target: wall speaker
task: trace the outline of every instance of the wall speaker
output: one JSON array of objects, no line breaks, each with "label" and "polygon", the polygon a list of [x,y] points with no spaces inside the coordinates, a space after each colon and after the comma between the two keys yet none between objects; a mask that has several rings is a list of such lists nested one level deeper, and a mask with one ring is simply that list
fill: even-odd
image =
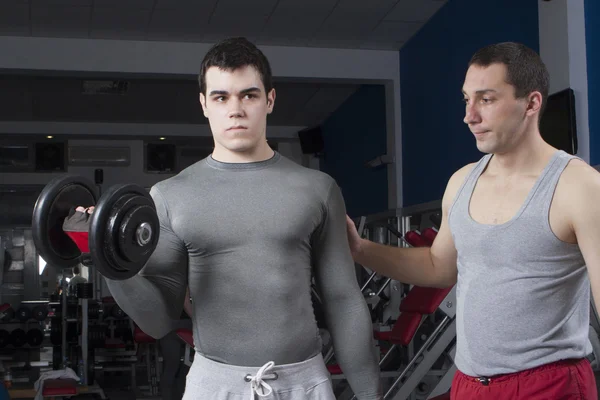
[{"label": "wall speaker", "polygon": [[321,154],[324,149],[324,142],[322,134],[322,131],[320,127],[315,127],[313,128],[308,128],[298,132],[298,135],[300,142],[302,154]]},{"label": "wall speaker", "polygon": [[65,150],[66,146],[65,142],[44,142],[44,143],[35,143],[35,171],[44,172],[61,172],[65,171],[66,165],[66,152]]},{"label": "wall speaker", "polygon": [[146,172],[153,172],[176,173],[176,147],[174,144],[158,143],[149,143],[146,145],[145,166]]}]

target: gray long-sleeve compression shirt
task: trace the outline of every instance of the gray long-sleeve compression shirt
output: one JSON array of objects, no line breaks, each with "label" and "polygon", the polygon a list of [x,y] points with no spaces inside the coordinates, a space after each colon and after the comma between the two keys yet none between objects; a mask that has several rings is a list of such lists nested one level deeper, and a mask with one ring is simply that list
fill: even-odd
[{"label": "gray long-sleeve compression shirt", "polygon": [[358,285],[346,235],[345,206],[340,190],[334,180],[324,173],[303,167],[276,153],[271,159],[256,163],[233,164],[219,162],[209,157],[189,167],[176,176],[156,184],[151,190],[161,225],[159,244],[149,261],[139,274],[126,281],[107,281],[110,291],[121,308],[147,333],[160,338],[173,329],[172,321],[179,318],[188,284],[193,304],[194,339],[196,351],[213,360],[234,365],[261,366],[270,361],[280,364],[301,362],[321,352],[321,343],[311,299],[311,277],[314,276],[323,305],[326,322],[332,336],[336,357],[358,399],[381,399],[379,370],[372,346],[372,330],[369,312]]}]

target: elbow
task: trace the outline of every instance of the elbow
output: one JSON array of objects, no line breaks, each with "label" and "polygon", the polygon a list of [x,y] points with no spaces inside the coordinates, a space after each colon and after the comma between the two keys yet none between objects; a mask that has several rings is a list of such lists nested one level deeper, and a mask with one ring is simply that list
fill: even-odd
[{"label": "elbow", "polygon": [[430,271],[431,283],[427,286],[443,289],[448,288],[453,286],[457,283],[457,279],[458,273],[456,263],[452,264],[445,262],[436,262],[436,258],[434,256],[431,251],[429,253],[430,257],[431,267]]},{"label": "elbow", "polygon": [[457,275],[455,274],[449,274],[448,276],[437,279],[436,280],[432,286],[432,287],[440,289],[444,289],[452,287],[457,283]]},{"label": "elbow", "polygon": [[161,339],[174,329],[171,321],[160,321],[156,320],[151,322],[141,321],[142,323],[135,321],[140,330],[149,336],[157,340]]},{"label": "elbow", "polygon": [[442,289],[448,288],[454,286],[457,282],[457,275],[458,275],[456,267],[452,268],[453,267],[446,267],[438,268],[434,266],[434,277],[435,275],[434,287]]}]

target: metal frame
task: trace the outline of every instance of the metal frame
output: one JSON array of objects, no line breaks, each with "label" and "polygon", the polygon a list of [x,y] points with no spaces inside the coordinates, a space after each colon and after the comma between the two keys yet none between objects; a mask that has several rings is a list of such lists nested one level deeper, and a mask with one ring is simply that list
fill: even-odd
[{"label": "metal frame", "polygon": [[[447,371],[434,388],[428,395],[427,400],[429,400],[446,393],[450,390],[451,384],[457,369],[456,365],[453,362],[451,366]],[[455,360],[456,346],[454,345],[448,353],[451,359]]]}]

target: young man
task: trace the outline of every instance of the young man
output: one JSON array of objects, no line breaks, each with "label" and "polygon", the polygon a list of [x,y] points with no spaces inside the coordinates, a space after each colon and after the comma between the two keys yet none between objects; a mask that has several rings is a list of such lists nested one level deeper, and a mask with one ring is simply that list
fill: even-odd
[{"label": "young man", "polygon": [[84,278],[80,275],[81,271],[79,266],[74,266],[72,270],[73,274],[73,276],[69,281],[68,287],[68,291],[70,295],[76,295],[76,290],[78,282],[79,283],[87,283],[87,279]]},{"label": "young man", "polygon": [[274,106],[275,97],[268,60],[253,44],[242,38],[224,40],[210,50],[202,63],[199,79],[201,105],[213,133],[215,147],[211,156],[193,165],[174,177],[157,184],[151,190],[161,225],[159,243],[149,262],[137,276],[125,281],[107,281],[110,291],[123,310],[147,333],[158,338],[168,333],[181,312],[187,285],[193,302],[194,340],[197,352],[188,376],[184,399],[220,400],[258,394],[267,399],[334,399],[330,377],[321,356],[321,341],[311,302],[311,275],[315,277],[340,365],[358,399],[381,399],[378,364],[372,345],[372,328],[369,312],[356,280],[345,228],[345,206],[340,190],[332,178],[320,172],[302,167],[273,151],[266,142],[266,121]]},{"label": "young man", "polygon": [[594,211],[600,194],[600,175],[584,162],[546,144],[539,133],[539,121],[548,93],[548,72],[537,54],[519,43],[501,43],[480,49],[470,61],[463,87],[465,106],[465,122],[473,134],[478,149],[486,154],[479,162],[465,166],[451,177],[442,201],[442,225],[431,248],[396,248],[384,246],[359,238],[351,219],[346,219],[353,258],[360,264],[403,282],[422,286],[445,287],[457,284],[457,351],[455,361],[458,371],[452,384],[452,399],[597,399],[596,383],[586,356],[592,352],[588,337],[590,285],[600,307],[600,213]]}]

